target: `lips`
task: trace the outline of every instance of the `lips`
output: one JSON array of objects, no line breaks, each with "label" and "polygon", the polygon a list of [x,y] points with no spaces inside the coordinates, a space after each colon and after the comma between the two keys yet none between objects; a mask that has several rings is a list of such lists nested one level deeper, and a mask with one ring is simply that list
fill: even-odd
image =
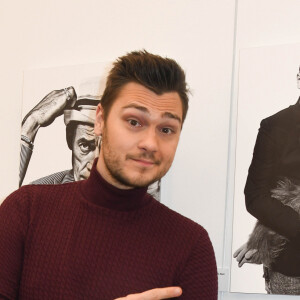
[{"label": "lips", "polygon": [[144,160],[140,159],[131,159],[134,161],[142,165],[147,166],[151,166],[155,164],[155,162],[153,161]]},{"label": "lips", "polygon": [[146,166],[159,165],[160,165],[160,161],[155,159],[153,156],[154,155],[142,155],[138,156],[128,155],[127,154],[126,159],[129,159]]}]

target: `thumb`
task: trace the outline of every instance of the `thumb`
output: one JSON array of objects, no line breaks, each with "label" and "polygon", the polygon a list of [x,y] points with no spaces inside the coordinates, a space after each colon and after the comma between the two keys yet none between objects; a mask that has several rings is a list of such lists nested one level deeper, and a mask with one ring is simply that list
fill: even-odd
[{"label": "thumb", "polygon": [[75,90],[74,87],[71,86],[64,89],[65,94],[66,92],[67,99],[67,103],[66,108],[69,109],[67,108],[72,108],[75,104],[77,99],[77,95]]}]

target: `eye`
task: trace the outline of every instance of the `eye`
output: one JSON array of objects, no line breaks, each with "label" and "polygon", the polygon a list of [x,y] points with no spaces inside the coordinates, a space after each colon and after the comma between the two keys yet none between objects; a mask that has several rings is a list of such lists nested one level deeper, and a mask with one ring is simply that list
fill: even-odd
[{"label": "eye", "polygon": [[95,150],[96,145],[95,142],[90,142],[92,143],[87,142],[83,142],[79,144],[79,147],[82,153],[86,154],[90,152]]},{"label": "eye", "polygon": [[141,125],[137,120],[133,119],[129,119],[128,122],[132,127],[140,127]]},{"label": "eye", "polygon": [[166,128],[162,128],[161,131],[162,133],[170,135],[169,134],[175,133],[173,132],[175,131],[170,128],[164,127]]},{"label": "eye", "polygon": [[79,146],[81,151],[84,153],[88,153],[90,149],[89,144],[87,143],[81,143]]}]

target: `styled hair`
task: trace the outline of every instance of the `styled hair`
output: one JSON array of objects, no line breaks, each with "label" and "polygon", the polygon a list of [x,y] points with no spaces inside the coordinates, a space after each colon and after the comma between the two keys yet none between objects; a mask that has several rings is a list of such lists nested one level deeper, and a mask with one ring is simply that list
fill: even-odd
[{"label": "styled hair", "polygon": [[169,92],[177,92],[181,100],[183,109],[182,122],[185,120],[188,108],[188,90],[185,78],[185,74],[183,70],[175,60],[155,55],[144,50],[142,51],[135,51],[128,53],[124,56],[120,57],[114,62],[113,67],[108,75],[104,92],[101,99],[101,103],[104,113],[104,118],[106,119],[110,111],[111,107],[124,85],[130,82],[134,82],[142,85],[158,95]]}]

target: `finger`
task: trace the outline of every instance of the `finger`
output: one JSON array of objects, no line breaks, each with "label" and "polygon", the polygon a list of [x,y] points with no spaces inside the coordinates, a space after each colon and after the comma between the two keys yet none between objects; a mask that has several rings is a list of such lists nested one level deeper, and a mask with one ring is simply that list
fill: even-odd
[{"label": "finger", "polygon": [[238,266],[241,267],[244,265],[242,264],[249,263],[259,263],[257,260],[256,262],[254,258],[253,260],[253,256],[258,250],[256,249],[252,249],[248,251],[240,262],[239,262]]},{"label": "finger", "polygon": [[245,263],[249,262],[244,258],[239,262],[238,267],[242,267],[244,263]]},{"label": "finger", "polygon": [[129,295],[127,296],[128,297],[115,299],[116,300],[154,300],[167,299],[175,297],[179,297],[182,293],[182,292],[181,288],[177,287],[168,287],[166,288],[158,288],[147,291],[142,293]]},{"label": "finger", "polygon": [[239,248],[234,252],[233,257],[234,258],[236,258],[240,252],[241,251],[241,247]]},{"label": "finger", "polygon": [[238,266],[241,267],[246,263],[253,263],[247,259],[244,257],[243,257],[239,262]]},{"label": "finger", "polygon": [[238,255],[246,246],[246,244],[244,244],[236,250],[233,255],[234,259],[237,255],[238,257]]},{"label": "finger", "polygon": [[239,263],[244,257],[247,251],[247,249],[245,248],[241,250],[241,251],[236,258],[236,259]]},{"label": "finger", "polygon": [[142,293],[143,296],[144,297],[140,299],[147,300],[155,300],[166,299],[180,296],[182,293],[182,292],[181,288],[177,287],[169,287],[167,288],[158,288]]},{"label": "finger", "polygon": [[245,255],[245,259],[249,260],[250,259],[251,259],[253,255],[257,252],[257,249],[250,249]]},{"label": "finger", "polygon": [[68,87],[64,89],[63,90],[67,98],[68,103],[67,104],[68,109],[69,107],[73,107],[77,99],[77,95],[75,90],[74,87],[70,86],[71,87]]}]

